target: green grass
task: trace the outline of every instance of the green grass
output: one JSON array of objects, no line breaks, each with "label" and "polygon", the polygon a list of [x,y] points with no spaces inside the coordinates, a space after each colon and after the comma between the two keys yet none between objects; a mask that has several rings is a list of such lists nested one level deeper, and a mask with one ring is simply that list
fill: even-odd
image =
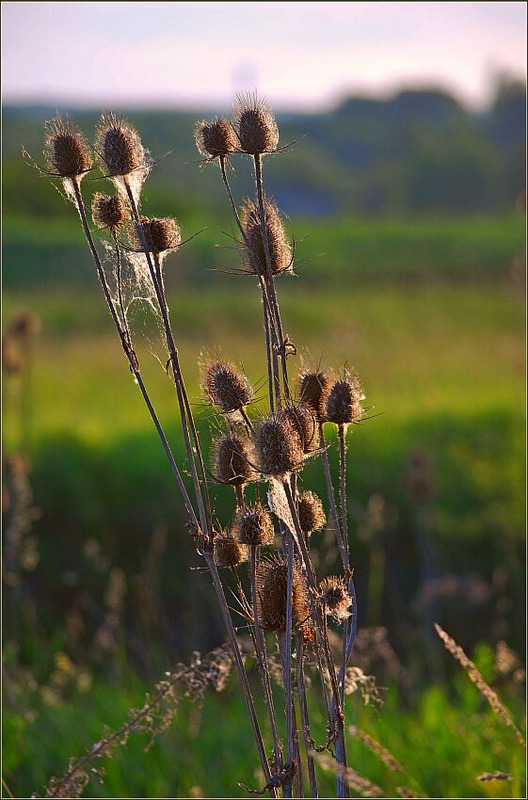
[{"label": "green grass", "polygon": [[[449,692],[433,684],[422,692],[414,692],[412,701],[404,704],[395,685],[385,691],[383,707],[366,706],[354,695],[348,702],[348,720],[388,749],[403,768],[403,772],[393,772],[379,758],[349,732],[349,763],[360,773],[384,789],[386,797],[397,797],[396,787],[406,785],[422,797],[523,797],[525,774],[524,753],[511,730],[506,729],[458,666]],[[209,691],[202,706],[183,700],[168,731],[157,736],[150,750],[144,751],[149,735],[134,732],[125,746],[117,746],[112,757],[101,762],[105,772],[102,782],[94,777],[85,794],[90,797],[247,797],[243,785],[258,788],[263,785],[243,701],[233,677],[225,693],[216,695]],[[57,667],[45,685],[29,687],[10,683],[10,697],[4,705],[4,777],[13,795],[19,797],[41,792],[52,776],[64,776],[70,757],[81,757],[102,735],[104,726],[116,731],[127,720],[129,707],[141,708],[146,688],[127,671],[113,684],[65,673]],[[481,646],[475,658],[488,681],[497,681],[491,650]],[[514,693],[500,698],[508,704],[517,724],[523,713],[522,699]],[[321,796],[333,796],[333,773],[319,769]],[[477,776],[498,771],[512,775],[512,781],[483,783]],[[316,742],[324,740],[323,724],[316,709],[311,710]]]}]

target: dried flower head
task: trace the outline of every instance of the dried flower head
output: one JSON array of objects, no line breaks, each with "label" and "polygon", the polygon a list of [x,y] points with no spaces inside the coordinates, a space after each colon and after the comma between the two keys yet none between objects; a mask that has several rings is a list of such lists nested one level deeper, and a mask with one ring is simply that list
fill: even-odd
[{"label": "dried flower head", "polygon": [[261,422],[255,434],[255,440],[259,461],[259,469],[266,475],[281,476],[296,470],[302,465],[304,458],[302,443],[298,433],[289,420],[273,415]]},{"label": "dried flower head", "polygon": [[[150,253],[158,255],[177,249],[181,243],[181,231],[175,219],[169,218],[151,218],[141,217],[140,220],[147,247]],[[129,235],[130,244],[132,248],[139,251],[143,250],[139,226],[134,224],[131,228]]]},{"label": "dried flower head", "polygon": [[234,112],[235,125],[241,150],[246,153],[254,155],[274,152],[277,148],[279,140],[279,132],[274,115],[264,102],[254,96],[239,97]]},{"label": "dried flower head", "polygon": [[94,224],[101,229],[108,229],[114,231],[121,227],[128,221],[130,216],[128,208],[123,198],[119,193],[111,196],[96,192],[92,201],[92,216]]},{"label": "dried flower head", "polygon": [[309,406],[302,404],[288,406],[280,412],[280,416],[288,421],[297,432],[301,442],[304,453],[307,454],[314,451],[318,446],[318,431],[315,417],[313,412]]},{"label": "dried flower head", "polygon": [[[264,209],[265,227],[272,274],[276,275],[292,271],[292,251],[289,243],[278,207],[271,199],[264,198]],[[266,254],[260,217],[259,208],[252,200],[246,199],[241,210],[241,221],[245,236],[245,253],[248,269],[256,274],[267,275]]]},{"label": "dried flower head", "polygon": [[[262,560],[259,564],[256,578],[257,584],[257,613],[259,622],[262,628],[283,633],[286,628],[287,588],[287,580],[288,572],[287,563],[280,557],[274,556]],[[298,566],[294,565],[292,576],[292,629],[300,629],[309,617],[308,592],[304,577]]]},{"label": "dried flower head", "polygon": [[82,132],[70,119],[57,116],[52,121],[45,124],[45,145],[44,154],[51,172],[65,178],[81,177],[91,169],[92,159],[91,150]]},{"label": "dried flower head", "polygon": [[299,381],[299,389],[300,401],[307,406],[315,413],[316,419],[320,421],[325,419],[326,409],[326,399],[330,388],[331,382],[328,373],[321,371],[307,371],[301,374]]},{"label": "dried flower head", "polygon": [[96,133],[96,149],[102,160],[108,177],[125,176],[145,165],[146,155],[138,132],[127,120],[117,118],[113,113],[101,115]]},{"label": "dried flower head", "polygon": [[218,438],[215,445],[215,455],[214,460],[215,476],[220,482],[234,486],[241,486],[256,478],[256,473],[252,465],[252,451],[248,440],[231,432]]},{"label": "dried flower head", "polygon": [[212,404],[217,405],[224,414],[239,410],[251,402],[253,395],[252,389],[246,377],[238,371],[232,363],[219,360],[205,359],[201,365],[201,377],[202,389]]},{"label": "dried flower head", "polygon": [[248,547],[238,542],[230,535],[225,533],[215,537],[213,544],[213,557],[216,565],[220,568],[233,567],[248,560]]},{"label": "dried flower head", "polygon": [[322,529],[326,524],[326,517],[321,499],[313,491],[306,491],[301,494],[298,502],[299,520],[301,528],[307,539],[314,532]]},{"label": "dried flower head", "polygon": [[237,137],[230,121],[224,117],[214,118],[211,122],[201,121],[196,124],[195,133],[195,142],[199,152],[210,159],[228,155],[236,151],[238,147]]},{"label": "dried flower head", "polygon": [[235,517],[233,531],[236,539],[240,542],[249,546],[268,545],[272,543],[274,538],[274,527],[270,511],[259,503],[248,506],[244,506],[239,509]]},{"label": "dried flower head", "polygon": [[359,380],[355,377],[341,379],[334,382],[328,394],[326,401],[326,419],[339,425],[357,422],[361,419],[363,412],[361,401],[365,398]]},{"label": "dried flower head", "polygon": [[348,591],[346,579],[342,577],[330,576],[320,581],[319,586],[320,596],[325,608],[325,613],[339,623],[343,621],[351,615],[350,608],[352,602],[352,598]]}]

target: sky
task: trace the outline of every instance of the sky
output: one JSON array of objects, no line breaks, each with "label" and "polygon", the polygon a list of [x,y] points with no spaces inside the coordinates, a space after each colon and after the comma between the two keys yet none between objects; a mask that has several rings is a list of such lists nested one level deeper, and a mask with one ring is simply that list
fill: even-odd
[{"label": "sky", "polygon": [[475,110],[488,104],[500,75],[526,79],[527,5],[521,2],[45,2],[2,2],[2,103],[45,103],[65,107],[93,107],[230,108],[237,93],[256,91],[277,110],[314,112],[329,109],[351,94],[383,98],[407,87],[436,87],[447,91]]}]

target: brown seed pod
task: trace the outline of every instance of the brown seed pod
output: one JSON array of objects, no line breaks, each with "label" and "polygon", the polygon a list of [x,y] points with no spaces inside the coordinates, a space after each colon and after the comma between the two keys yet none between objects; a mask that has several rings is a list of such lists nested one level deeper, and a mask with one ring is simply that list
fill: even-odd
[{"label": "brown seed pod", "polygon": [[262,421],[256,431],[255,440],[259,461],[259,468],[264,475],[282,476],[300,468],[304,460],[304,454],[301,440],[297,431],[289,421],[279,416],[273,415]]},{"label": "brown seed pod", "polygon": [[326,401],[326,416],[327,420],[339,425],[357,422],[361,419],[363,412],[361,405],[361,401],[364,397],[362,389],[357,378],[353,377],[335,381],[328,394]]},{"label": "brown seed pod", "polygon": [[118,194],[110,196],[96,192],[92,201],[92,216],[94,224],[101,229],[109,229],[115,231],[126,223],[129,219],[130,214],[127,206],[122,196]]},{"label": "brown seed pod", "polygon": [[225,156],[236,151],[238,146],[237,138],[231,122],[224,117],[212,119],[212,122],[201,121],[196,124],[195,133],[195,141],[198,151],[203,155],[212,159],[221,156]]},{"label": "brown seed pod", "polygon": [[317,449],[319,440],[317,425],[315,416],[309,406],[302,404],[288,406],[280,412],[280,416],[288,421],[297,432],[302,444],[303,452],[307,454]]},{"label": "brown seed pod", "polygon": [[300,402],[312,409],[318,421],[324,420],[326,411],[326,400],[330,387],[330,377],[325,371],[308,371],[301,374],[299,388]]},{"label": "brown seed pod", "polygon": [[[272,274],[276,275],[292,271],[292,251],[289,243],[278,207],[272,200],[264,198],[264,212],[266,233]],[[241,222],[245,235],[245,256],[248,269],[256,274],[267,275],[266,257],[258,204],[246,198],[241,210]]]},{"label": "brown seed pod", "polygon": [[[257,590],[257,614],[259,622],[262,628],[283,633],[286,629],[287,589],[287,564],[281,557],[275,556],[261,560],[259,564],[256,578]],[[309,617],[308,592],[304,577],[298,566],[294,565],[292,576],[292,629],[300,629]]]},{"label": "brown seed pod", "polygon": [[225,361],[206,359],[201,366],[201,377],[202,389],[212,404],[218,406],[223,413],[228,413],[239,410],[251,402],[253,395],[251,387],[246,377],[237,371],[234,365]]},{"label": "brown seed pod", "polygon": [[251,506],[244,506],[239,509],[235,517],[233,531],[236,539],[241,543],[251,546],[264,545],[270,545],[273,541],[275,532],[271,515],[268,509],[258,503]]},{"label": "brown seed pod", "polygon": [[345,578],[333,576],[322,579],[319,585],[319,592],[325,608],[325,613],[333,618],[338,623],[343,621],[351,615],[350,608],[352,602],[352,598],[348,591],[346,579]]},{"label": "brown seed pod", "polygon": [[244,545],[238,542],[231,536],[227,534],[223,534],[215,537],[213,544],[213,557],[216,565],[220,568],[233,567],[248,560],[249,555],[248,548]]},{"label": "brown seed pod", "polygon": [[72,178],[81,176],[90,170],[92,162],[91,150],[82,132],[70,119],[57,116],[52,121],[45,124],[45,145],[44,154],[51,172],[55,173],[64,178]]},{"label": "brown seed pod", "polygon": [[[181,245],[181,231],[176,221],[171,218],[155,218],[149,219],[141,216],[140,220],[147,247],[150,252],[157,255],[176,249]],[[134,225],[131,229],[129,237],[131,246],[136,250],[141,251],[143,248],[140,234],[138,226]]]},{"label": "brown seed pod", "polygon": [[299,519],[300,525],[303,532],[307,538],[315,531],[321,530],[326,525],[326,517],[322,503],[319,497],[311,491],[306,491],[300,495],[298,503]]},{"label": "brown seed pod", "polygon": [[279,141],[279,130],[274,115],[266,105],[255,96],[240,97],[234,111],[235,126],[240,144],[240,148],[243,152],[253,155],[275,152]]},{"label": "brown seed pod", "polygon": [[100,118],[96,133],[96,149],[102,160],[108,177],[125,176],[145,165],[146,155],[138,132],[127,120],[117,118],[113,113],[103,114]]},{"label": "brown seed pod", "polygon": [[252,465],[252,452],[248,440],[233,433],[229,433],[218,438],[216,442],[214,464],[216,478],[223,483],[235,486],[241,486],[256,478],[256,473]]}]

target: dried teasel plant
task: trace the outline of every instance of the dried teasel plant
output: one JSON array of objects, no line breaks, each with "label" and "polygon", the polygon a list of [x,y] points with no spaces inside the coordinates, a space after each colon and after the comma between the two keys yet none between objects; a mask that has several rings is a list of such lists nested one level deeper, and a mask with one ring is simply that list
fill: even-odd
[{"label": "dried teasel plant", "polygon": [[[200,356],[201,390],[214,415],[216,429],[209,468],[183,374],[165,286],[167,255],[180,252],[183,232],[172,217],[149,217],[140,212],[142,187],[154,163],[133,124],[112,114],[101,115],[93,146],[102,180],[113,183],[115,194],[96,193],[92,205],[93,231],[88,221],[81,190],[81,177],[92,168],[91,149],[74,124],[56,121],[46,128],[47,163],[53,176],[62,179],[81,219],[82,227],[121,346],[173,472],[188,519],[186,527],[213,585],[244,699],[265,784],[256,791],[275,797],[304,796],[306,778],[311,796],[318,796],[317,762],[311,724],[312,713],[326,714],[327,738],[317,749],[331,752],[336,768],[336,794],[342,798],[362,782],[347,761],[345,733],[346,697],[351,690],[349,661],[356,633],[357,607],[352,574],[346,501],[345,440],[348,428],[361,418],[362,391],[354,375],[335,380],[327,369],[300,368],[296,386],[290,375],[290,360],[298,350],[285,332],[275,279],[293,271],[294,254],[279,208],[264,189],[264,163],[269,154],[284,154],[287,148],[279,149],[279,127],[270,107],[255,95],[237,99],[232,120],[224,116],[196,123],[195,144],[206,163],[216,162],[239,235],[242,271],[253,277],[262,302],[263,355],[266,367],[267,406],[254,413],[256,393],[241,369],[224,357]],[[177,457],[161,423],[145,383],[128,320],[128,284],[146,292],[159,321],[167,368],[176,398],[183,435],[184,457]],[[326,526],[334,532],[340,557],[340,574],[318,576],[310,550],[312,534]],[[247,656],[234,620],[244,617],[262,691],[265,718],[260,718],[245,663]],[[237,157],[251,169],[255,187],[255,196],[237,201],[225,165]],[[334,488],[324,428],[337,424],[340,446],[339,493]],[[304,484],[302,473],[307,460],[321,463],[327,496],[320,498]],[[215,518],[213,487],[220,484],[233,492],[233,515],[229,522]],[[281,696],[271,689],[271,678],[276,672],[279,652]],[[332,641],[339,635],[341,646],[337,661]],[[102,238],[106,259],[101,256],[95,234]],[[232,608],[233,581],[237,607]],[[306,673],[313,664],[313,677]]]}]

